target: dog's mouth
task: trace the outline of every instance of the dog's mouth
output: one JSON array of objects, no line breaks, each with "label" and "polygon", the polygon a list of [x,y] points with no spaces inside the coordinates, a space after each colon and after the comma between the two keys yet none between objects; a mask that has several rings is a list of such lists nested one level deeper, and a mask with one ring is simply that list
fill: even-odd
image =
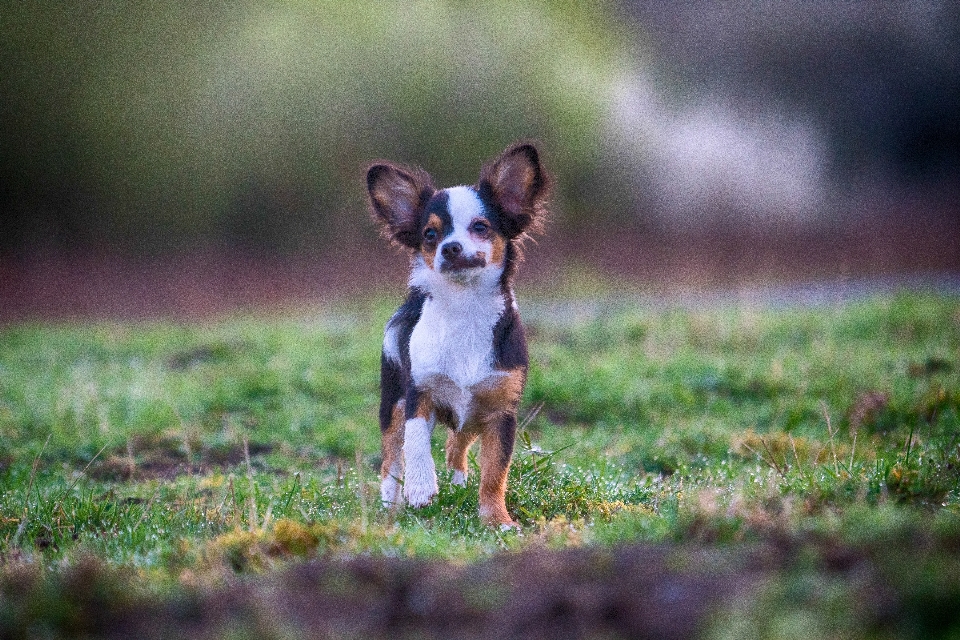
[{"label": "dog's mouth", "polygon": [[468,257],[459,256],[452,258],[445,258],[441,263],[439,267],[440,272],[445,273],[455,274],[473,269],[484,268],[486,265],[485,255],[481,254]]}]

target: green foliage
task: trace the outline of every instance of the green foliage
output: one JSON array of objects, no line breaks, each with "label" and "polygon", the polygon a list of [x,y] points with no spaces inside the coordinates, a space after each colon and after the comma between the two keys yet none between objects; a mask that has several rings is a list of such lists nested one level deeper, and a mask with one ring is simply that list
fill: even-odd
[{"label": "green foliage", "polygon": [[[133,249],[175,247],[212,238],[250,243],[267,250],[312,250],[347,233],[369,233],[361,195],[363,166],[381,157],[425,166],[443,185],[473,183],[480,165],[518,138],[542,139],[553,171],[566,177],[557,200],[573,205],[589,202],[595,212],[618,163],[604,142],[603,123],[620,79],[631,66],[632,40],[607,3],[573,3],[562,0],[513,0],[468,4],[430,0],[422,2],[346,3],[329,0],[223,3],[206,0],[188,6],[168,1],[134,5],[110,1],[94,10],[68,3],[17,3],[5,9],[0,51],[6,61],[3,79],[15,118],[1,132],[3,146],[21,151],[8,176],[27,185],[51,185],[60,210],[64,198],[83,202],[70,212],[69,234]],[[43,186],[20,194],[32,211],[45,208]],[[26,231],[36,231],[32,221],[17,220]]]}]

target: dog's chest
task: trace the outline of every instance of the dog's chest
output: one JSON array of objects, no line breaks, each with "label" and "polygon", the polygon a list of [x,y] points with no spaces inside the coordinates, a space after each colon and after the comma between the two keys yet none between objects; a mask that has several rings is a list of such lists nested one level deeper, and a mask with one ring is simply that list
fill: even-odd
[{"label": "dog's chest", "polygon": [[411,334],[410,349],[411,374],[415,383],[419,385],[436,376],[446,377],[463,390],[483,382],[496,374],[493,368],[493,329],[504,309],[502,297],[482,299],[463,298],[444,301],[429,298],[425,301],[421,315]]}]

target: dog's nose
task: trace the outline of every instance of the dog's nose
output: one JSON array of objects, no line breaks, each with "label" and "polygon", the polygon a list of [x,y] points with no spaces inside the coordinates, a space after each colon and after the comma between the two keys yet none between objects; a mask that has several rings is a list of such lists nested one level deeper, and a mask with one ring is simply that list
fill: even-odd
[{"label": "dog's nose", "polygon": [[458,242],[450,242],[443,245],[441,252],[442,256],[447,259],[452,259],[457,257],[463,253],[463,246]]}]

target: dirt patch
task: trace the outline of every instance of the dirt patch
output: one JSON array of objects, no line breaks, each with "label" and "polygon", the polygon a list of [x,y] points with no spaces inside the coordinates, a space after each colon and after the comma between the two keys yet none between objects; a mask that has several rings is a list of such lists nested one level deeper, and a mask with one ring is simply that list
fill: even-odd
[{"label": "dirt patch", "polygon": [[244,350],[246,345],[239,343],[218,343],[207,345],[202,345],[195,348],[179,352],[169,357],[166,362],[167,367],[175,371],[184,371],[204,364],[220,362],[229,358],[236,353]]},{"label": "dirt patch", "polygon": [[170,479],[180,475],[197,473],[201,474],[213,469],[228,468],[246,462],[247,452],[251,457],[251,463],[262,468],[262,461],[258,457],[270,453],[274,447],[268,443],[249,442],[246,452],[243,443],[232,443],[213,446],[189,441],[179,437],[162,434],[132,436],[127,445],[102,454],[100,458],[92,463],[86,474],[97,480],[134,481],[159,478]]}]

